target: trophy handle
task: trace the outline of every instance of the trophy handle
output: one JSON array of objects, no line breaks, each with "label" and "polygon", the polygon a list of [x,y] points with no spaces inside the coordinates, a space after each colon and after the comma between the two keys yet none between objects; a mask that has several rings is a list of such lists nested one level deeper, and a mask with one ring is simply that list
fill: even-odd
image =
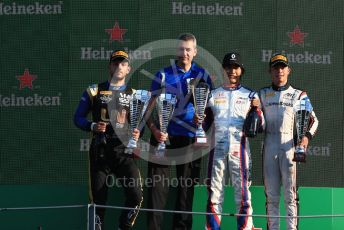
[{"label": "trophy handle", "polygon": [[124,153],[130,155],[131,155],[135,158],[139,158],[140,152],[140,150],[137,145],[137,141],[132,137],[130,137],[129,141],[125,149]]},{"label": "trophy handle", "polygon": [[165,142],[161,142],[161,144],[160,142],[156,148],[155,147],[154,156],[152,157],[157,158],[164,158],[165,156],[166,146]]},{"label": "trophy handle", "polygon": [[128,145],[127,143],[127,148],[137,148],[137,142],[132,136],[129,140]]},{"label": "trophy handle", "polygon": [[166,144],[164,142],[160,142],[162,143],[159,143],[157,147],[157,151],[162,152],[160,151],[165,151],[166,147]]}]

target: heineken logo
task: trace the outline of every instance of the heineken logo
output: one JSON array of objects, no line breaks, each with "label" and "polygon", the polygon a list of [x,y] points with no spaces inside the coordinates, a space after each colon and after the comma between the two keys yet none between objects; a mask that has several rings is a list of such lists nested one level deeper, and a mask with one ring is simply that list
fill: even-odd
[{"label": "heineken logo", "polygon": [[127,29],[120,28],[118,23],[116,20],[115,23],[113,27],[109,29],[105,29],[105,30],[109,35],[109,42],[111,43],[113,41],[123,41],[123,36],[127,31]]},{"label": "heineken logo", "polygon": [[298,24],[296,25],[292,31],[286,32],[288,39],[288,43],[284,42],[281,44],[289,47],[293,47],[293,51],[281,50],[283,51],[277,50],[279,51],[268,49],[261,49],[261,62],[269,62],[273,54],[277,52],[281,53],[287,57],[289,63],[306,64],[317,64],[328,65],[332,64],[332,57],[333,51],[327,51],[320,53],[312,51],[304,50],[295,51],[299,46],[299,49],[312,46],[308,43],[305,43],[305,38],[309,36],[309,33],[303,32]]},{"label": "heineken logo", "polygon": [[54,14],[62,14],[62,9],[63,1],[59,1],[55,4],[43,4],[39,2],[35,2],[32,4],[26,4],[14,2],[7,4],[3,2],[0,2],[0,16],[5,15],[40,15],[49,14],[47,15]]},{"label": "heineken logo", "polygon": [[175,15],[200,15],[221,16],[243,16],[243,5],[242,1],[239,5],[234,5],[224,4],[217,2],[215,2],[207,4],[201,4],[197,2],[186,3],[179,1],[172,1],[172,14]]},{"label": "heineken logo", "polygon": [[332,145],[331,143],[327,143],[321,146],[308,146],[307,151],[307,155],[311,156],[320,157],[330,157],[331,155],[331,151]]},{"label": "heineken logo", "polygon": [[12,94],[8,96],[0,94],[0,107],[35,107],[40,106],[38,107],[45,106],[60,106],[61,104],[60,100],[61,96],[61,92],[56,96],[51,96],[35,94],[31,96],[19,96],[15,94]]},{"label": "heineken logo", "polygon": [[[14,91],[8,95],[4,95],[0,94],[0,107],[30,107],[53,106],[61,106],[61,95],[60,91],[57,95],[52,96],[50,95],[41,95],[38,93],[31,94],[23,96],[24,95],[17,95]],[[22,94],[28,91],[23,90],[26,88],[33,90],[40,88],[40,86],[36,86],[32,83],[38,79],[37,75],[30,73],[30,71],[27,67],[22,74],[16,76],[19,84],[18,88]],[[12,88],[17,88],[16,86]]]},{"label": "heineken logo", "polygon": [[[104,46],[96,47],[80,47],[80,60],[102,60],[109,61],[110,57],[114,50],[113,47],[108,47],[109,44],[104,44]],[[103,30],[109,35],[108,42],[112,43],[115,41],[122,43],[127,42],[131,41],[129,39],[125,39],[124,36],[128,30],[120,26],[120,24],[116,20],[113,26],[114,27]],[[148,60],[152,59],[151,53],[152,49],[151,47],[145,50],[131,50],[127,47],[121,47],[129,56],[129,60]],[[105,43],[104,41],[103,39],[103,43]]]},{"label": "heineken logo", "polygon": [[[83,60],[104,60],[108,61],[113,51],[112,49],[107,49],[104,47],[95,48],[91,47],[81,47],[80,54],[80,59]],[[130,60],[148,60],[152,59],[152,53],[151,55],[152,48],[144,50],[129,50],[129,48],[128,47],[124,47],[125,52],[128,53]]]},{"label": "heineken logo", "polygon": [[297,25],[292,32],[287,32],[287,34],[290,39],[290,46],[298,45],[302,47],[304,47],[304,40],[308,35],[308,33],[305,33],[301,32],[301,30],[298,25]]},{"label": "heineken logo", "polygon": [[[323,54],[310,52],[311,51],[305,51],[296,53],[292,52],[289,52],[282,50],[281,53],[286,56],[287,56],[289,63],[306,64],[322,64],[327,65],[331,64],[331,62],[332,52],[330,51],[326,53]],[[273,54],[273,50],[265,50],[263,49],[261,53],[261,61],[264,62],[269,62],[269,61]]]},{"label": "heineken logo", "polygon": [[27,69],[25,69],[23,74],[15,77],[19,80],[20,83],[19,88],[21,90],[26,87],[32,90],[33,88],[33,81],[38,77],[35,75],[30,74],[29,70]]}]

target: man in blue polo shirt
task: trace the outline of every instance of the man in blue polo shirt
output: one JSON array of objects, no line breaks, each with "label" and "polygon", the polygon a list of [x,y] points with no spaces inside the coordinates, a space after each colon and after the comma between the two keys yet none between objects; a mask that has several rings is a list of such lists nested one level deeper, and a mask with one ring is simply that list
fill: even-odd
[{"label": "man in blue polo shirt", "polygon": [[[179,36],[178,40],[176,60],[169,66],[159,71],[152,82],[151,88],[152,98],[158,97],[161,92],[173,94],[177,96],[177,103],[173,114],[168,126],[167,134],[160,131],[159,126],[156,122],[157,119],[151,119],[147,122],[152,134],[151,142],[156,144],[161,142],[168,141],[167,150],[166,154],[171,163],[163,164],[150,162],[148,166],[148,177],[154,180],[152,184],[148,189],[148,207],[154,209],[164,209],[168,195],[168,191],[171,184],[165,179],[169,177],[170,166],[174,160],[176,166],[176,175],[178,180],[177,191],[177,196],[175,206],[175,210],[182,211],[192,211],[192,207],[194,191],[194,185],[198,177],[200,169],[200,158],[195,157],[195,150],[193,146],[195,135],[196,126],[193,121],[194,113],[195,112],[190,91],[188,87],[190,80],[207,82],[211,89],[212,85],[210,77],[204,69],[197,66],[193,60],[197,53],[197,48],[196,39],[194,35],[187,33]],[[173,218],[173,225],[172,229],[192,229],[192,215],[188,214],[175,214]],[[163,213],[159,212],[148,212],[148,230],[160,230],[163,218]]]}]

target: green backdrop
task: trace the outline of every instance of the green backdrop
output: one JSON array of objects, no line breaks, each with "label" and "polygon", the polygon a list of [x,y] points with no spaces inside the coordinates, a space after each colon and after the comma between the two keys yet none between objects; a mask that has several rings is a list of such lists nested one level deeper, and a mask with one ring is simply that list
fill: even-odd
[{"label": "green backdrop", "polygon": [[[93,0],[46,0],[42,1],[24,0],[0,0],[0,7],[0,176],[0,185],[19,187],[22,197],[33,188],[39,191],[40,185],[53,186],[63,190],[65,186],[88,186],[88,171],[87,155],[89,135],[73,126],[72,117],[83,90],[90,84],[102,81],[108,78],[107,66],[109,53],[113,50],[125,48],[130,54],[134,68],[128,83],[137,88],[149,89],[150,76],[169,63],[174,51],[172,47],[164,44],[163,39],[175,39],[180,33],[189,32],[195,34],[198,40],[199,52],[196,62],[207,69],[214,78],[216,86],[221,83],[221,71],[218,66],[226,52],[237,51],[242,54],[246,70],[243,80],[244,85],[257,90],[269,84],[268,61],[274,51],[284,52],[289,57],[293,70],[290,81],[294,85],[307,91],[317,114],[320,124],[316,138],[311,142],[308,152],[307,163],[298,165],[298,186],[325,187],[344,187],[343,132],[343,34],[343,0],[337,0],[287,0],[256,1],[222,0],[213,1],[163,0],[139,1]],[[261,137],[252,141],[253,185],[262,185]],[[0,207],[6,207],[10,201],[11,206],[27,205],[23,202],[15,203],[16,195],[9,193],[0,200]],[[145,175],[147,162],[138,159],[139,165]],[[203,161],[202,177],[205,177],[207,155]],[[52,196],[48,205],[59,204],[58,199]],[[147,144],[142,144],[142,151],[147,151]],[[42,197],[35,197],[38,205]],[[88,200],[86,193],[81,202]],[[34,187],[22,189],[25,185]]]},{"label": "green backdrop", "polygon": [[[0,2],[0,109],[1,127],[0,184],[87,184],[87,147],[89,134],[82,132],[73,126],[72,117],[82,92],[88,85],[107,79],[107,61],[110,50],[125,48],[134,60],[134,69],[128,82],[136,88],[149,88],[150,82],[149,76],[168,64],[173,56],[173,49],[161,50],[159,39],[175,39],[181,32],[193,32],[198,39],[199,53],[196,61],[207,69],[216,79],[216,86],[221,82],[221,72],[218,65],[225,53],[233,50],[241,53],[247,70],[242,80],[249,88],[258,89],[271,83],[267,71],[270,54],[279,50],[288,54],[293,70],[290,83],[308,92],[320,122],[319,130],[309,149],[307,163],[299,166],[299,185],[304,186],[343,186],[343,57],[343,1],[302,0],[284,1],[191,1],[181,0],[157,1],[67,0],[61,1],[13,1],[5,0]],[[261,138],[252,141],[253,183],[257,185],[262,184],[261,167]],[[145,169],[146,162],[141,161],[139,166]]]}]

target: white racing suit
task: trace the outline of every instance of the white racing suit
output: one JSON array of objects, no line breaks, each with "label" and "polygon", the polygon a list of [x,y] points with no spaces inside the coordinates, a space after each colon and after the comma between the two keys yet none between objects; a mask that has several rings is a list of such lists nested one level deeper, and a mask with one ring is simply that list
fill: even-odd
[{"label": "white racing suit", "polygon": [[[212,215],[207,215],[206,225],[205,229],[220,229],[221,217],[218,213],[222,213],[222,206],[224,199],[224,188],[227,176],[229,174],[234,191],[237,214],[252,215],[251,196],[249,189],[251,183],[250,178],[250,168],[251,164],[250,157],[250,152],[248,140],[244,135],[243,130],[243,125],[248,112],[250,110],[252,98],[258,98],[258,95],[253,91],[241,86],[234,89],[225,89],[221,87],[211,92],[210,98],[208,104],[212,111],[214,119],[215,131],[215,142],[212,150],[209,156],[208,175],[209,180],[208,185],[208,193],[207,212],[214,214]],[[253,225],[252,221],[252,217],[244,216],[239,216],[237,219],[237,225],[238,229],[252,229]],[[264,123],[264,119],[260,110],[258,111]]]},{"label": "white racing suit", "polygon": [[[272,87],[267,87],[260,90],[260,97],[265,118],[266,124],[264,146],[264,168],[264,183],[265,187],[267,215],[278,216],[279,214],[280,189],[282,184],[284,188],[284,200],[287,216],[297,216],[296,171],[296,164],[292,161],[294,154],[294,114],[293,107],[298,100],[307,98],[307,93],[288,85],[285,86],[280,88]],[[313,111],[311,114],[308,130],[306,135],[310,140],[314,135],[318,126],[318,121]],[[280,229],[280,218],[268,218],[268,229]],[[297,218],[287,218],[287,229],[292,230],[297,229]]]}]

